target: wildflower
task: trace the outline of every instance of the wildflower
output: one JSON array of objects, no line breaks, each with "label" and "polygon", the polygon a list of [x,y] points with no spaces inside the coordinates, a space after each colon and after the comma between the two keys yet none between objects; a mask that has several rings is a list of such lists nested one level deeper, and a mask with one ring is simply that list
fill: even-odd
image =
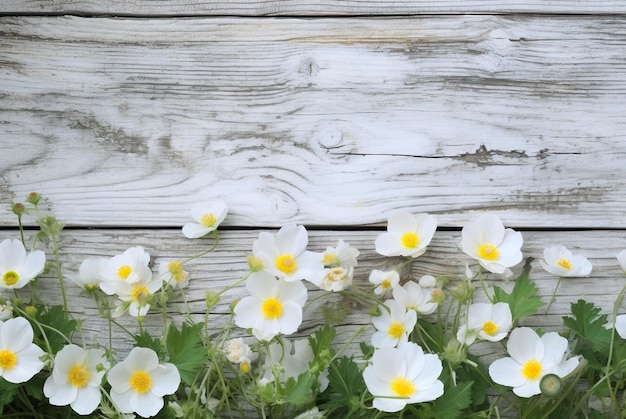
[{"label": "wildflower", "polygon": [[430,292],[424,292],[423,288],[417,283],[413,281],[408,281],[403,285],[394,287],[392,291],[394,300],[396,301],[407,310],[414,310],[421,314],[432,314],[437,308],[438,304],[432,301]]},{"label": "wildflower", "polygon": [[463,227],[462,232],[462,236],[461,247],[464,253],[477,260],[481,266],[493,273],[500,274],[508,273],[509,268],[519,263],[522,259],[521,247],[523,243],[522,234],[511,229],[505,229],[502,223],[498,217],[493,215],[483,215],[473,222]]},{"label": "wildflower", "polygon": [[413,310],[406,310],[401,304],[394,300],[387,300],[384,307],[380,307],[381,315],[372,318],[372,322],[377,331],[373,334],[371,339],[373,346],[378,348],[387,347],[393,347],[405,342],[408,340],[408,334],[412,332],[417,320],[417,313]]},{"label": "wildflower", "polygon": [[626,314],[624,314],[616,316],[615,321],[615,329],[618,334],[622,339],[626,339]]},{"label": "wildflower", "polygon": [[79,268],[79,277],[72,277],[72,281],[77,285],[86,290],[94,290],[98,288],[101,281],[101,272],[105,264],[106,260],[102,259],[85,259],[81,264]]},{"label": "wildflower", "polygon": [[150,307],[150,297],[161,288],[163,283],[158,277],[153,278],[151,277],[132,283],[120,282],[117,287],[116,292],[117,296],[123,303],[116,312],[114,316],[119,316],[127,310],[132,317],[141,317],[146,315]]},{"label": "wildflower", "polygon": [[555,332],[550,332],[540,337],[533,329],[526,327],[521,327],[513,330],[507,343],[507,352],[512,356],[494,361],[489,368],[489,374],[493,381],[504,386],[513,387],[513,392],[520,397],[529,397],[541,393],[540,384],[542,378],[546,375],[551,373],[563,378],[573,371],[578,366],[579,358],[575,357],[565,360],[568,343],[566,339]]},{"label": "wildflower", "polygon": [[357,258],[360,253],[357,249],[344,242],[344,241],[340,239],[336,247],[328,247],[324,253],[322,258],[322,262],[326,268],[337,267],[343,267],[347,268],[352,267],[356,267],[358,263]]},{"label": "wildflower", "polygon": [[385,295],[392,291],[393,288],[398,284],[400,279],[399,275],[397,271],[390,271],[372,270],[369,277],[369,282],[378,286],[374,289],[374,293],[378,295]]},{"label": "wildflower", "polygon": [[228,206],[222,201],[217,200],[207,205],[195,207],[191,209],[191,215],[195,222],[196,223],[187,223],[183,226],[182,231],[185,237],[192,239],[202,237],[217,229],[226,216],[228,211]]},{"label": "wildflower", "polygon": [[152,349],[140,347],[134,347],[130,352],[125,360],[112,367],[107,374],[107,379],[111,387],[110,395],[113,401],[122,413],[129,413],[134,412],[143,417],[150,417],[156,415],[164,405],[163,396],[172,394],[178,389],[180,382],[180,375],[175,365],[168,363],[159,363],[157,355]]},{"label": "wildflower", "polygon": [[275,235],[267,232],[261,232],[258,239],[253,244],[253,254],[262,261],[264,266],[267,271],[276,276],[287,281],[298,281],[303,279],[310,280],[323,269],[320,256],[321,255],[305,250],[308,243],[308,234],[305,228],[301,225],[289,224],[281,228]]},{"label": "wildflower", "polygon": [[118,293],[118,287],[125,287],[129,284],[141,281],[146,281],[151,279],[152,273],[149,267],[150,257],[148,253],[140,246],[136,246],[128,249],[120,255],[113,256],[112,258],[103,262],[102,268],[100,272],[101,279],[100,286],[101,290],[107,294],[112,295]]},{"label": "wildflower", "polygon": [[12,304],[10,300],[4,300],[0,297],[0,321],[1,321],[7,320],[13,317],[13,308]]},{"label": "wildflower", "polygon": [[239,364],[241,372],[246,373],[249,371],[252,361],[257,360],[258,354],[252,351],[248,345],[244,342],[242,338],[234,338],[227,342],[226,347],[226,356],[229,361],[233,363]]},{"label": "wildflower", "polygon": [[43,350],[33,343],[34,332],[30,324],[24,317],[17,317],[4,321],[0,321],[0,376],[10,383],[22,383],[28,381],[43,368],[44,364],[39,358],[45,354]]},{"label": "wildflower", "polygon": [[236,325],[243,328],[251,328],[256,339],[268,341],[280,333],[288,335],[296,331],[302,321],[302,308],[307,298],[307,289],[301,281],[291,282],[276,278],[265,270],[250,275],[246,282],[246,287],[251,295],[244,298],[236,304],[234,311]]},{"label": "wildflower", "polygon": [[457,333],[457,340],[471,346],[476,338],[493,342],[499,341],[505,338],[512,326],[512,316],[509,304],[501,302],[493,304],[487,303],[475,303],[469,306],[466,324],[460,327]]},{"label": "wildflower", "polygon": [[335,267],[331,268],[327,268],[322,271],[321,278],[317,279],[315,278],[311,281],[321,289],[332,292],[338,292],[344,290],[352,284],[354,269],[353,267]]},{"label": "wildflower", "polygon": [[327,291],[336,292],[341,291],[350,286],[352,282],[354,271],[354,267],[357,266],[357,259],[359,251],[340,239],[336,248],[328,247],[322,258],[322,262],[325,268],[316,272],[318,273],[309,280],[322,289]]},{"label": "wildflower", "polygon": [[9,289],[19,289],[43,272],[45,265],[45,255],[43,251],[37,250],[27,253],[21,241],[16,239],[6,239],[0,243],[0,275],[2,280],[0,282],[0,288]]},{"label": "wildflower", "polygon": [[363,377],[368,390],[374,397],[373,407],[381,411],[390,412],[396,412],[401,410],[408,404],[424,402],[435,400],[443,394],[443,384],[438,378],[443,369],[441,360],[435,354],[425,354],[420,346],[411,342],[407,342],[396,348],[383,348],[375,350],[372,360],[372,364],[366,367],[363,373]]},{"label": "wildflower", "polygon": [[109,366],[102,349],[92,349],[86,350],[74,344],[69,344],[64,347],[56,354],[52,374],[46,379],[43,389],[45,396],[49,398],[50,404],[58,406],[70,405],[75,412],[81,415],[86,415],[91,413],[99,406],[101,399],[100,385],[103,377]]},{"label": "wildflower", "polygon": [[380,254],[386,256],[404,256],[416,258],[420,256],[424,253],[436,230],[437,224],[435,218],[428,214],[422,214],[414,215],[410,213],[401,211],[390,215],[388,219],[387,232],[378,236],[375,242],[376,250]]},{"label": "wildflower", "polygon": [[184,270],[181,262],[177,261],[172,261],[168,262],[160,262],[159,267],[158,275],[165,283],[174,287],[185,288],[189,283],[189,276],[188,272]]},{"label": "wildflower", "polygon": [[540,261],[541,265],[547,272],[560,277],[577,277],[588,276],[591,272],[592,266],[588,259],[581,255],[573,255],[565,246],[557,245],[558,246],[546,247],[543,252],[544,260]]}]

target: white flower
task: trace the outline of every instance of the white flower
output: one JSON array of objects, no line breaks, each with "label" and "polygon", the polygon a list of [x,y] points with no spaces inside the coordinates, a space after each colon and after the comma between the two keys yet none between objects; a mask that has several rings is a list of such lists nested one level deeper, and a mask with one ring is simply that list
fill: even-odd
[{"label": "white flower", "polygon": [[226,347],[226,356],[229,361],[233,363],[240,364],[245,364],[249,367],[251,362],[257,358],[258,354],[252,351],[248,344],[245,343],[242,338],[233,338],[227,342]]},{"label": "white flower", "polygon": [[[282,384],[286,383],[289,378],[297,379],[300,374],[309,371],[310,365],[314,358],[314,355],[309,340],[305,338],[292,341],[288,344],[282,345],[276,342],[269,345],[268,355],[265,359],[263,379],[269,383],[274,381],[275,377],[275,372]],[[318,381],[320,385],[320,392],[322,392],[327,388],[329,383],[328,376],[328,371],[322,371],[318,377]]]},{"label": "white flower", "polygon": [[401,410],[408,404],[431,401],[436,399],[444,393],[443,383],[438,378],[443,369],[440,359],[435,354],[425,354],[420,346],[412,342],[408,342],[396,348],[384,348],[376,350],[372,358],[372,364],[365,368],[363,377],[368,390],[374,397],[373,407],[381,411],[390,412],[396,412]]},{"label": "white flower", "polygon": [[272,274],[287,281],[298,281],[304,279],[311,281],[323,268],[320,255],[306,250],[308,243],[308,233],[302,225],[289,224],[281,228],[275,235],[267,232],[261,232],[258,239],[253,244],[253,255],[261,260],[265,269]]},{"label": "white flower", "polygon": [[101,280],[101,272],[104,268],[107,259],[92,259],[87,259],[82,262],[79,268],[79,276],[71,278],[74,283],[84,289],[90,290],[94,290],[99,287]]},{"label": "white flower", "polygon": [[343,290],[352,284],[354,269],[353,267],[334,267],[330,268],[326,268],[311,278],[311,282],[318,286],[321,289],[332,292],[338,292]]},{"label": "white flower", "polygon": [[540,337],[533,329],[526,327],[521,327],[513,330],[507,343],[507,352],[512,356],[494,361],[489,368],[489,374],[494,382],[505,386],[512,387],[515,394],[521,397],[530,397],[540,393],[540,382],[542,377],[550,373],[555,374],[562,378],[572,372],[578,366],[579,360],[577,356],[565,360],[568,343],[567,339],[554,332],[547,333]]},{"label": "white flower", "polygon": [[544,260],[540,261],[541,265],[547,272],[560,277],[578,277],[587,276],[591,273],[592,265],[587,258],[581,255],[573,255],[565,246],[557,245],[558,246],[546,247],[543,252]]},{"label": "white flower", "polygon": [[623,250],[619,253],[616,256],[620,265],[622,270],[626,273],[626,249],[624,250]]},{"label": "white flower", "polygon": [[615,319],[615,329],[618,334],[622,339],[626,339],[626,314],[621,314],[623,315],[618,315]]},{"label": "white flower", "polygon": [[113,401],[122,413],[129,413],[134,412],[143,417],[150,417],[156,415],[164,405],[163,396],[173,394],[178,389],[180,382],[180,375],[175,365],[168,363],[159,363],[157,355],[154,351],[148,348],[134,347],[130,352],[125,360],[112,367],[107,374],[107,379],[112,388],[110,394]]},{"label": "white flower", "polygon": [[91,414],[99,406],[101,399],[100,384],[109,364],[105,357],[105,352],[101,349],[92,349],[86,350],[74,344],[69,344],[63,348],[56,354],[52,374],[46,379],[43,389],[45,396],[49,398],[50,404],[58,406],[70,405],[75,412],[81,415]]},{"label": "white flower", "polygon": [[141,281],[148,281],[152,278],[152,273],[149,267],[150,257],[148,253],[144,251],[143,247],[139,246],[127,249],[123,254],[114,256],[110,259],[103,262],[100,274],[101,278],[100,287],[102,291],[109,295],[118,294],[118,287],[127,287],[123,284],[130,284]]},{"label": "white flower", "polygon": [[161,262],[159,265],[159,269],[158,274],[160,279],[164,281],[167,284],[173,287],[185,288],[189,283],[189,276],[188,272],[184,270],[181,262],[177,261],[172,261],[168,262]]},{"label": "white flower", "polygon": [[461,247],[464,253],[478,261],[480,265],[492,273],[503,274],[507,272],[509,268],[519,263],[523,257],[521,250],[523,239],[521,233],[515,231],[511,229],[505,229],[502,223],[498,217],[494,215],[482,215],[475,221],[463,227],[462,232],[462,236]]},{"label": "white flower", "polygon": [[388,219],[387,232],[378,236],[375,242],[376,250],[379,254],[386,256],[396,256],[419,257],[425,252],[426,248],[432,239],[437,227],[436,219],[432,216],[428,214],[420,214],[414,215],[408,212],[401,211],[390,215]]},{"label": "white flower", "polygon": [[44,364],[40,358],[45,354],[43,350],[33,343],[34,332],[30,324],[24,317],[17,317],[0,323],[0,376],[10,383],[22,383],[29,380],[43,368]]},{"label": "white flower", "polygon": [[509,304],[500,302],[494,304],[486,303],[475,303],[469,306],[466,324],[460,327],[457,333],[457,340],[471,346],[476,338],[493,342],[499,341],[505,338],[512,326],[512,315],[510,309]]},{"label": "white flower", "polygon": [[338,244],[335,248],[331,247],[327,248],[322,257],[322,262],[325,267],[343,267],[347,268],[352,267],[356,267],[358,263],[357,258],[360,253],[357,249],[344,242],[343,240],[339,240]]},{"label": "white flower", "polygon": [[143,278],[137,282],[129,283],[121,281],[116,288],[116,296],[123,302],[115,314],[116,317],[124,313],[127,309],[130,315],[134,317],[140,317],[146,315],[150,307],[149,303],[151,296],[161,288],[164,283],[157,277],[153,278],[151,277],[146,279]]},{"label": "white flower", "polygon": [[6,239],[0,243],[0,275],[2,280],[0,282],[0,288],[9,289],[19,289],[43,272],[46,260],[44,252],[40,250],[33,251],[27,254],[25,249],[21,241],[16,239]]},{"label": "white flower", "polygon": [[[407,310],[414,310],[422,314],[432,314],[437,308],[438,304],[432,301],[431,300],[431,291],[425,292],[419,284],[413,281],[408,281],[402,286],[395,286],[392,291],[394,300],[396,301]],[[430,281],[423,281],[426,283],[430,283]]]},{"label": "white flower", "polygon": [[400,279],[399,275],[397,271],[390,271],[372,270],[369,277],[369,282],[377,286],[374,290],[375,295],[385,295],[389,293],[394,287],[398,285]]},{"label": "white flower", "polygon": [[384,306],[378,306],[381,312],[380,316],[372,317],[372,322],[377,331],[371,336],[372,346],[379,348],[396,346],[408,340],[408,335],[412,332],[417,320],[417,313],[413,310],[407,310],[395,300],[387,300]]},{"label": "white flower", "polygon": [[222,201],[218,200],[206,205],[194,207],[191,210],[191,216],[197,223],[187,223],[183,226],[182,231],[185,237],[192,239],[202,237],[217,229],[226,216],[228,211],[228,206]]},{"label": "white flower", "polygon": [[3,302],[2,298],[0,298],[0,321],[8,320],[9,319],[13,317],[13,307],[11,301],[7,300]]},{"label": "white flower", "polygon": [[307,289],[301,281],[291,282],[276,278],[266,271],[260,271],[250,275],[246,282],[246,287],[251,295],[244,298],[236,304],[234,311],[236,325],[243,328],[251,328],[255,337],[260,340],[268,341],[280,333],[287,335],[294,333],[302,322],[302,308],[307,298]]}]

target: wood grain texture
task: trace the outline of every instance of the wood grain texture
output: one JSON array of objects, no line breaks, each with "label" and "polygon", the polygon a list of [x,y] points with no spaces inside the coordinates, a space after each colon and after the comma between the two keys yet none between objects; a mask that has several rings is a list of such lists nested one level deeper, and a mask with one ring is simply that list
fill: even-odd
[{"label": "wood grain texture", "polygon": [[[525,257],[533,257],[531,277],[536,283],[543,300],[548,302],[556,284],[556,278],[542,270],[539,264],[544,247],[562,243],[575,253],[585,255],[593,265],[592,275],[587,278],[564,279],[559,286],[557,298],[546,315],[544,306],[539,315],[523,319],[522,325],[542,327],[546,330],[557,330],[562,323],[561,316],[569,313],[570,304],[583,297],[601,307],[605,313],[611,313],[614,300],[624,284],[624,275],[614,255],[626,247],[626,233],[613,231],[573,232],[543,232],[523,231],[524,245],[522,249]],[[142,246],[151,255],[155,269],[161,261],[181,260],[205,250],[214,243],[211,239],[187,240],[178,230],[89,230],[63,231],[61,239],[61,252],[66,282],[76,277],[80,263],[87,258],[96,257],[109,258],[133,246]],[[208,290],[218,291],[245,275],[247,268],[246,258],[260,230],[221,231],[220,244],[214,252],[185,264],[192,278],[186,294],[190,309],[197,320],[201,320],[205,312],[205,295]],[[401,262],[402,258],[386,258],[374,253],[374,241],[380,231],[340,231],[317,230],[309,232],[309,250],[322,252],[342,239],[361,251],[353,283],[366,286],[371,269],[389,269]],[[460,232],[438,231],[425,254],[415,261],[411,270],[403,272],[403,281],[411,278],[418,279],[423,275],[452,275],[457,278],[463,278],[466,263],[476,269],[471,259],[459,250]],[[85,318],[83,326],[86,339],[106,339],[106,323],[98,318],[98,314],[90,300],[79,293],[79,288],[69,282],[68,289],[71,310],[76,316]],[[364,325],[366,338],[372,331],[367,307],[353,306],[345,319],[338,326],[337,344],[345,343],[355,331]],[[228,318],[229,304],[247,294],[243,284],[226,293],[219,304],[211,311],[210,326],[215,333],[221,331]],[[319,308],[323,300],[305,309],[305,319],[296,336],[305,336],[323,322]],[[57,280],[51,276],[42,276],[37,287],[44,299],[61,303]],[[132,343],[122,332],[114,331],[115,346],[122,352],[128,350]],[[494,275],[486,277],[488,284],[496,284],[509,291],[515,283],[511,280],[503,280],[501,276]],[[158,334],[161,320],[160,313],[149,314],[146,324],[149,330]],[[120,320],[132,329],[136,326],[134,319],[124,315]],[[319,295],[320,291],[310,284],[309,301]],[[170,312],[174,318],[182,306],[181,302],[172,305]],[[484,295],[477,289],[475,301],[485,301]],[[513,268],[514,274],[520,274],[523,263]],[[482,349],[487,356],[494,347]],[[53,257],[47,249],[48,260]],[[30,293],[26,288],[19,293]],[[12,237],[8,232],[2,237]]]},{"label": "wood grain texture", "polygon": [[383,1],[377,0],[315,0],[311,1],[293,0],[273,0],[269,1],[247,0],[222,0],[214,1],[188,0],[184,1],[170,0],[154,0],[132,1],[110,0],[105,1],[89,0],[60,0],[56,1],[34,0],[4,0],[0,5],[0,13],[39,13],[135,15],[147,16],[152,15],[187,16],[223,15],[240,16],[344,16],[367,15],[405,15],[467,13],[558,13],[571,14],[590,13],[597,14],[626,12],[626,6],[622,1],[608,0],[567,0],[553,1],[531,0],[524,1],[516,0],[441,0],[416,0]]},{"label": "wood grain texture", "polygon": [[[400,208],[437,214],[441,225],[460,226],[478,212],[496,212],[508,226],[626,228],[626,179],[623,163],[626,141],[626,63],[626,23],[622,18],[590,16],[514,17],[478,16],[435,16],[400,19],[132,19],[61,17],[0,17],[0,199],[5,202],[36,190],[49,196],[55,212],[71,226],[179,226],[188,220],[188,207],[199,201],[222,198],[232,206],[228,226],[278,226],[290,221],[321,226],[383,223],[389,211]],[[13,225],[12,217],[2,214],[0,225]]]}]

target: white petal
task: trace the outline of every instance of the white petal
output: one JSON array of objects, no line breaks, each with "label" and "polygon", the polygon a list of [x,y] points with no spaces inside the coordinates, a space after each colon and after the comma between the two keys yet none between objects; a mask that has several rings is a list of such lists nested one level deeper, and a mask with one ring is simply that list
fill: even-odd
[{"label": "white petal", "polygon": [[527,398],[541,393],[540,386],[539,388],[540,379],[535,380],[530,380],[519,386],[514,388],[513,391],[518,396]]},{"label": "white petal", "polygon": [[556,367],[561,361],[565,352],[567,349],[568,343],[567,339],[554,332],[550,332],[545,334],[540,338],[546,350],[542,362],[542,364],[546,370]]},{"label": "white petal", "polygon": [[199,238],[204,236],[212,231],[212,229],[200,224],[196,223],[185,223],[182,229],[182,232],[185,237],[192,239]]},{"label": "white petal", "polygon": [[537,358],[537,348],[540,344],[540,339],[534,330],[528,327],[518,327],[511,332],[507,345],[507,350],[511,357],[520,364],[522,364],[532,358],[543,359],[543,354]]},{"label": "white petal", "polygon": [[172,394],[178,389],[181,380],[179,372],[175,365],[170,363],[165,363],[150,371],[153,379],[153,386],[150,391],[158,396],[162,396]]},{"label": "white petal", "polygon": [[252,296],[259,299],[264,300],[271,297],[276,297],[279,291],[279,282],[273,275],[266,271],[260,271],[251,274],[246,281],[246,288],[250,294]]},{"label": "white petal", "polygon": [[382,233],[376,238],[375,243],[376,252],[381,255],[386,256],[399,256],[403,250],[401,246],[399,237],[390,233]]},{"label": "white petal", "polygon": [[17,318],[10,319],[4,322],[0,327],[0,347],[5,348],[17,353],[27,348],[32,344],[34,335],[33,330],[29,322],[24,317],[15,317]]},{"label": "white petal", "polygon": [[26,257],[26,251],[21,241],[16,239],[6,239],[0,243],[0,265],[7,271],[16,271],[23,263]]},{"label": "white petal", "polygon": [[44,385],[44,393],[49,399],[49,403],[56,406],[64,406],[68,405],[74,401],[77,397],[78,393],[78,388],[72,385],[58,386],[53,382],[49,383],[48,379]]},{"label": "white petal", "polygon": [[72,409],[77,413],[81,415],[87,415],[92,413],[99,405],[102,397],[99,387],[84,387],[79,391],[75,400],[71,404]]},{"label": "white petal", "polygon": [[308,234],[306,230],[303,226],[294,224],[289,224],[284,226],[277,232],[275,240],[280,253],[287,253],[291,254],[295,257],[304,251],[308,243]]},{"label": "white petal", "polygon": [[296,332],[298,328],[302,322],[302,309],[300,305],[291,302],[287,302],[283,304],[283,314],[278,320],[280,327],[280,332],[286,335]]},{"label": "white petal", "polygon": [[429,388],[424,388],[415,395],[415,396],[411,398],[410,402],[414,403],[418,403],[430,401],[434,400],[440,397],[444,392],[444,387],[441,381],[437,380]]},{"label": "white petal", "polygon": [[20,276],[20,280],[23,279],[29,281],[37,276],[43,272],[45,265],[46,258],[44,251],[36,250],[28,254],[27,254],[23,264],[20,268],[19,272]]},{"label": "white petal", "polygon": [[417,232],[418,223],[415,216],[409,212],[403,211],[399,211],[391,214],[388,219],[387,231],[393,235],[400,236],[407,232]]},{"label": "white petal", "polygon": [[507,357],[508,358],[502,358],[495,361],[489,366],[489,374],[493,381],[498,384],[510,387],[516,387],[525,383],[526,379],[521,374],[521,365],[511,358]]},{"label": "white petal", "polygon": [[621,314],[623,315],[618,315],[615,319],[615,329],[616,331],[622,339],[626,339],[626,314]]}]

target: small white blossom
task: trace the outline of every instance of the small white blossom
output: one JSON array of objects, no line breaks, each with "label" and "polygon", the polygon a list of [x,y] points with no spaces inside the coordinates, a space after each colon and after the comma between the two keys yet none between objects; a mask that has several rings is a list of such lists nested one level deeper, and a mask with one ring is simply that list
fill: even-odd
[{"label": "small white blossom", "polygon": [[22,383],[29,380],[44,367],[44,363],[39,359],[45,354],[43,350],[33,343],[34,332],[30,324],[24,317],[17,317],[4,321],[0,321],[0,377],[11,383]]},{"label": "small white blossom", "polygon": [[152,280],[152,273],[149,267],[150,255],[140,246],[135,246],[128,249],[121,254],[114,256],[102,263],[100,273],[101,281],[99,285],[102,291],[109,295],[119,294],[118,288],[122,287],[127,289],[127,285],[142,281],[146,282]]},{"label": "small white blossom", "polygon": [[512,315],[508,303],[499,302],[494,304],[486,303],[475,303],[469,306],[466,324],[460,327],[457,333],[457,340],[470,346],[476,338],[493,342],[499,341],[505,338],[512,326]]},{"label": "small white blossom", "polygon": [[371,336],[372,345],[377,348],[388,347],[393,347],[405,342],[408,340],[408,335],[412,332],[417,320],[417,315],[415,310],[406,310],[401,304],[394,300],[387,300],[384,306],[379,306],[381,315],[372,317],[372,323],[377,331]]},{"label": "small white blossom", "polygon": [[[428,289],[427,292],[417,283],[413,281],[408,281],[403,285],[394,287],[392,292],[394,300],[396,301],[407,310],[414,310],[421,314],[430,314],[437,310],[438,304],[431,300],[431,291],[433,290]],[[430,284],[430,281],[424,281],[424,283]]]},{"label": "small white blossom", "polygon": [[159,264],[159,268],[158,272],[159,278],[169,285],[173,287],[184,288],[189,284],[189,276],[188,272],[184,270],[181,262],[177,261],[171,261],[169,262],[162,262]]},{"label": "small white blossom", "polygon": [[79,273],[78,277],[73,277],[71,278],[74,283],[84,289],[90,290],[94,290],[99,287],[101,280],[101,274],[107,259],[95,259],[91,258],[89,259],[85,259],[81,264],[79,268]]},{"label": "small white blossom", "polygon": [[218,200],[206,205],[199,206],[191,208],[191,215],[195,222],[196,223],[187,223],[183,226],[182,231],[185,237],[192,239],[202,237],[217,229],[225,218],[228,212],[228,206],[222,201]]},{"label": "small white blossom", "polygon": [[372,270],[369,277],[369,282],[377,286],[375,287],[374,292],[377,295],[386,295],[391,292],[393,288],[399,284],[400,277],[397,271],[390,271]]},{"label": "small white blossom", "polygon": [[543,252],[544,260],[540,261],[541,265],[547,272],[560,277],[580,277],[587,276],[591,273],[592,265],[587,258],[581,255],[573,255],[565,246],[557,245],[558,246],[546,247]]},{"label": "small white blossom", "polygon": [[435,233],[437,226],[436,219],[432,216],[428,214],[420,214],[414,215],[408,212],[402,211],[390,215],[388,219],[387,232],[378,236],[375,242],[376,250],[379,254],[386,256],[404,256],[416,258],[423,254]]},{"label": "small white blossom", "polygon": [[0,243],[0,288],[9,289],[19,289],[23,287],[36,277],[43,272],[46,259],[43,251],[37,250],[27,253],[21,241],[16,239],[6,239]]}]

